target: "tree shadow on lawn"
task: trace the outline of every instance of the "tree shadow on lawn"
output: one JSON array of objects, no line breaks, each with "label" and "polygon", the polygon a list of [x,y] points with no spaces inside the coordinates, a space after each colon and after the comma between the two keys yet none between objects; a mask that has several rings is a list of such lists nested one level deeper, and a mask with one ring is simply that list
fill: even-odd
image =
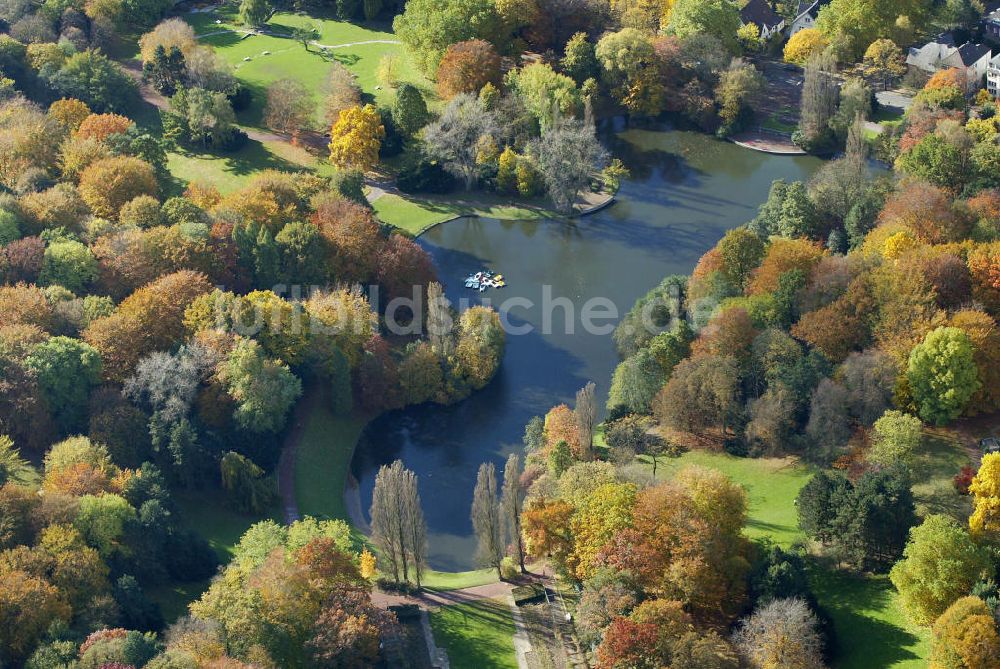
[{"label": "tree shadow on lawn", "polygon": [[[215,26],[215,30],[226,31],[213,34],[207,36],[199,39],[200,42],[209,45],[214,48],[224,48],[231,47],[239,43],[244,39],[252,39],[252,37],[245,37],[245,34],[237,32],[226,26]],[[209,26],[205,32],[215,32]]]},{"label": "tree shadow on lawn", "polygon": [[[177,148],[175,152],[188,159],[215,163],[214,169],[238,177],[244,177],[260,171],[270,169],[290,172],[305,171],[303,166],[276,156],[268,151],[262,143],[249,139],[247,144],[238,151],[232,153],[201,151],[196,147]],[[202,180],[214,181],[210,176],[195,174],[185,182],[177,174],[171,174],[170,192],[181,192],[186,188],[187,182]]]},{"label": "tree shadow on lawn", "polygon": [[964,523],[971,511],[970,498],[959,494],[954,487],[952,480],[960,471],[963,466],[972,464],[967,450],[956,439],[925,433],[920,445],[915,451],[911,468],[914,482],[913,491],[919,512],[924,515],[932,513],[949,515]]},{"label": "tree shadow on lawn", "polygon": [[438,644],[446,648],[453,665],[457,667],[483,667],[496,666],[495,661],[501,657],[514,655],[513,643],[511,638],[501,642],[501,635],[471,635],[477,629],[488,628],[500,633],[509,632],[512,638],[514,631],[514,624],[510,610],[507,605],[493,600],[481,600],[474,603],[445,607],[437,611],[432,617],[433,627]]},{"label": "tree shadow on lawn", "polygon": [[921,638],[905,628],[902,619],[898,624],[870,615],[877,610],[884,616],[895,616],[894,588],[887,577],[866,577],[836,570],[831,566],[817,562],[810,567],[810,585],[820,605],[833,620],[835,636],[834,666],[844,669],[893,666],[897,663],[923,659],[910,648],[921,642]]}]

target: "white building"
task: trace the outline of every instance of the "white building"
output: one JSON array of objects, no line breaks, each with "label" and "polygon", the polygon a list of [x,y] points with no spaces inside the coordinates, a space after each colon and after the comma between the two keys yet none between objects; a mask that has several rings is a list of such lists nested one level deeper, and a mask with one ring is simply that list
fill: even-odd
[{"label": "white building", "polygon": [[965,76],[967,94],[981,88],[983,80],[988,74],[992,60],[992,51],[989,46],[970,42],[956,46],[951,33],[944,33],[920,47],[910,47],[906,61],[907,65],[929,75],[943,69],[958,68]]},{"label": "white building", "polygon": [[789,37],[804,29],[813,28],[818,17],[820,10],[831,1],[829,0],[800,0],[796,14],[796,18],[792,21],[789,31]]},{"label": "white building", "polygon": [[986,78],[987,90],[993,98],[1000,97],[1000,53],[989,61]]},{"label": "white building", "polygon": [[765,41],[781,33],[785,26],[785,20],[773,10],[766,0],[751,0],[740,10],[740,17],[742,25],[755,24],[759,30],[760,38]]}]

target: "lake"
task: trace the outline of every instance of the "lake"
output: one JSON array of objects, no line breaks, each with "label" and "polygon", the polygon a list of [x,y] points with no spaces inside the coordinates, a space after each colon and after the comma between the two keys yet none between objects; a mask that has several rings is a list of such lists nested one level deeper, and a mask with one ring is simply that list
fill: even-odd
[{"label": "lake", "polygon": [[[499,474],[508,453],[520,451],[524,426],[533,415],[542,415],[559,402],[572,403],[576,391],[593,379],[603,406],[613,370],[619,361],[610,332],[617,319],[606,317],[611,304],[623,316],[637,299],[669,274],[689,274],[700,257],[730,229],[752,219],[774,179],[807,180],[822,162],[812,157],[786,157],[761,154],[696,132],[629,129],[610,134],[606,145],[631,171],[613,206],[586,217],[564,221],[513,222],[469,217],[440,225],[421,235],[420,242],[433,257],[448,296],[456,306],[462,298],[475,304],[487,297],[495,307],[519,297],[521,301],[504,312],[509,325],[529,333],[507,336],[506,355],[498,375],[490,385],[467,400],[450,407],[425,405],[385,414],[370,424],[357,448],[351,469],[360,483],[362,507],[368,512],[377,467],[399,458],[417,474],[429,533],[429,564],[438,571],[475,569],[475,543],[469,511],[478,466],[485,461],[496,462]],[[464,289],[464,277],[483,268],[504,274],[508,287],[481,293]],[[582,308],[589,302],[593,310],[589,332],[582,325]]]}]

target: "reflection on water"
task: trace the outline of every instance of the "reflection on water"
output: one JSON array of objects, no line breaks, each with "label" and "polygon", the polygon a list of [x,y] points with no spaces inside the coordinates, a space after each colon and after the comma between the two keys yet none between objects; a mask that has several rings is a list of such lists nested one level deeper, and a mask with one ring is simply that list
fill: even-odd
[{"label": "reflection on water", "polygon": [[[432,254],[450,300],[491,298],[495,305],[515,295],[541,305],[545,286],[550,286],[552,298],[568,297],[578,313],[569,316],[564,309],[553,309],[553,334],[539,332],[544,317],[541,308],[512,307],[507,317],[512,325],[532,325],[533,333],[509,337],[503,367],[489,387],[454,407],[422,406],[384,415],[370,425],[357,449],[352,469],[361,486],[362,505],[367,513],[377,466],[399,458],[418,475],[429,531],[429,562],[434,568],[454,571],[476,567],[469,507],[479,463],[490,459],[500,467],[508,454],[520,448],[525,422],[560,402],[571,402],[575,391],[592,379],[603,396],[618,358],[611,337],[585,333],[581,327],[579,310],[586,299],[608,297],[623,315],[637,298],[668,274],[688,274],[699,258],[728,230],[752,218],[774,179],[806,179],[820,165],[817,159],[778,157],[757,153],[697,133],[632,129],[610,137],[609,146],[628,166],[633,176],[623,184],[616,205],[594,215],[571,221],[516,222],[477,218],[462,219],[432,228],[419,241]],[[509,287],[481,294],[463,289],[463,277],[483,267],[504,274]]]}]

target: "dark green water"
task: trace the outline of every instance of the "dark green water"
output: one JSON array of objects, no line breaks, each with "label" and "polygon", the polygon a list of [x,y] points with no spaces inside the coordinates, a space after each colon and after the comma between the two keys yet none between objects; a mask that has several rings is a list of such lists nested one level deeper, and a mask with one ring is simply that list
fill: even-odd
[{"label": "dark green water", "polygon": [[[768,156],[696,133],[630,129],[608,139],[609,149],[632,170],[614,206],[587,217],[568,221],[512,222],[478,218],[461,219],[435,227],[421,237],[421,243],[432,254],[450,300],[490,298],[495,307],[514,297],[527,298],[535,307],[514,306],[507,312],[511,326],[533,326],[531,334],[508,335],[506,357],[495,381],[468,400],[452,407],[422,406],[385,415],[371,424],[359,445],[352,466],[361,487],[362,506],[367,513],[377,466],[399,458],[417,473],[429,531],[430,565],[444,571],[476,568],[469,508],[479,463],[492,459],[500,470],[507,455],[520,449],[524,424],[560,402],[571,402],[576,390],[592,379],[597,383],[602,404],[618,358],[609,331],[617,319],[592,319],[596,325],[608,325],[605,335],[583,330],[580,309],[591,298],[607,298],[624,315],[636,299],[669,274],[689,274],[700,257],[728,230],[752,218],[774,179],[807,179],[821,162],[813,158]],[[509,287],[480,294],[464,289],[463,278],[484,267],[505,274]],[[552,298],[569,298],[576,312],[569,331],[564,308],[552,309],[551,333],[541,332],[546,317],[542,305],[546,285]]]}]

